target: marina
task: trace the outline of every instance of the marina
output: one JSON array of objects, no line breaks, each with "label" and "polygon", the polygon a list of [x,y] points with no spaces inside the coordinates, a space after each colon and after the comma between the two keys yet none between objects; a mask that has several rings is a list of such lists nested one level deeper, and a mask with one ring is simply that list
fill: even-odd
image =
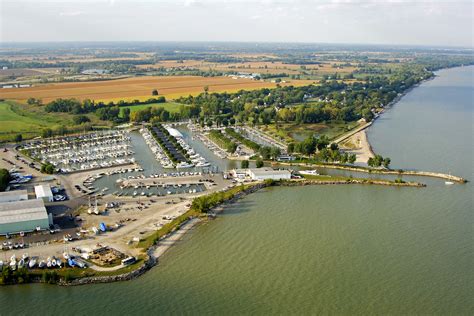
[{"label": "marina", "polygon": [[172,168],[181,169],[186,169],[196,167],[208,167],[212,165],[191,147],[183,138],[183,135],[178,130],[166,125],[156,125],[158,126],[146,127],[141,128],[140,131],[150,149],[155,155],[156,159],[159,161],[163,168],[168,169]]},{"label": "marina", "polygon": [[128,132],[124,130],[109,130],[111,131],[97,132],[75,136],[60,137],[29,142],[22,146],[21,150],[27,155],[39,161],[44,164],[49,163],[53,164],[61,173],[67,173],[130,164],[135,163],[134,152],[131,148],[131,139]]},{"label": "marina", "polygon": [[[189,233],[160,260],[160,265],[132,282],[122,282],[65,288],[35,284],[1,288],[0,304],[9,304],[11,313],[46,313],[68,311],[84,314],[106,308],[109,314],[135,313],[138,309],[143,313],[179,313],[224,314],[230,310],[243,313],[262,314],[282,313],[293,314],[383,314],[389,310],[396,314],[469,314],[473,307],[471,282],[465,282],[472,272],[472,207],[473,183],[446,186],[442,180],[430,179],[428,187],[421,190],[366,186],[357,186],[270,188],[226,207],[218,222],[196,228]],[[443,76],[456,76],[460,69],[446,71],[437,79],[416,88],[386,114],[389,118],[376,123],[367,132],[376,152],[390,153],[396,167],[414,166],[431,170],[449,170],[468,179],[472,169],[470,151],[459,136],[470,132],[469,124],[472,111],[468,92],[456,88],[457,102],[445,103],[453,94],[443,88]],[[423,132],[427,125],[448,125],[436,138]],[[267,290],[281,283],[301,290],[282,293]],[[431,110],[419,116],[412,116],[412,109],[421,110],[427,107]],[[69,304],[70,296],[81,297],[81,304]],[[461,162],[450,159],[452,152],[460,152]],[[402,149],[407,146],[415,149],[407,158]],[[445,152],[439,153],[439,147],[447,148]],[[183,299],[190,299],[189,304],[182,304]],[[116,301],[131,302],[124,306]]]}]

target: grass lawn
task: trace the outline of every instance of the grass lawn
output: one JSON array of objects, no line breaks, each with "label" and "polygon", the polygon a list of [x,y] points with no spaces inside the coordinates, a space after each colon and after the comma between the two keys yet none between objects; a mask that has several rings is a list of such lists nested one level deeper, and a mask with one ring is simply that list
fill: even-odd
[{"label": "grass lawn", "polygon": [[[5,101],[0,103],[0,141],[11,141],[16,134],[22,134],[24,139],[40,136],[42,129],[49,128],[53,129],[62,126],[70,127],[74,124],[72,120],[73,115],[66,113],[48,113],[44,111],[44,107],[23,104],[19,104],[14,102]],[[92,114],[88,115],[93,125],[107,125],[108,123],[99,120],[96,115]]]},{"label": "grass lawn", "polygon": [[157,103],[141,105],[136,105],[121,107],[122,108],[130,108],[131,112],[135,112],[150,107],[162,107],[164,108],[171,113],[175,113],[179,112],[179,109],[181,105],[180,103],[172,102],[167,102],[165,103]]},{"label": "grass lawn", "polygon": [[341,135],[358,126],[358,122],[343,123],[345,122],[328,122],[330,123],[307,124],[279,124],[278,127],[274,124],[267,125],[262,127],[262,130],[274,136],[282,137],[286,142],[298,142],[303,140],[312,134],[314,134],[318,136],[325,135],[330,139],[334,139]]},{"label": "grass lawn", "polygon": [[52,128],[62,124],[67,125],[71,123],[71,121],[61,116],[55,115],[51,115],[37,111],[30,111],[30,109],[26,109],[20,105],[8,102],[0,102],[0,141],[7,140],[11,140],[15,135],[19,133],[23,134],[24,138],[31,137],[38,135],[43,128]]}]

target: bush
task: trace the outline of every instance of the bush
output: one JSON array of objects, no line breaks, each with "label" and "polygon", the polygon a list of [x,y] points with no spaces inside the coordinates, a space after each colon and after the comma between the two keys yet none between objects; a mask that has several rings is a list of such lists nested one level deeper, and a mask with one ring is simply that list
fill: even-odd
[{"label": "bush", "polygon": [[54,165],[50,163],[46,163],[41,166],[41,170],[39,170],[43,173],[49,174],[53,174],[55,171],[55,167]]},{"label": "bush", "polygon": [[7,169],[0,169],[0,192],[5,190],[7,188],[8,184],[11,179],[9,172]]},{"label": "bush", "polygon": [[16,142],[20,142],[24,139],[23,138],[22,134],[17,134],[16,136],[15,134],[14,141]]},{"label": "bush", "polygon": [[43,271],[42,278],[42,280],[44,283],[53,284],[57,283],[59,281],[59,277],[56,271],[48,272],[50,271]]},{"label": "bush", "polygon": [[79,125],[85,123],[90,122],[90,121],[89,117],[88,117],[84,115],[76,115],[73,119],[74,124]]}]

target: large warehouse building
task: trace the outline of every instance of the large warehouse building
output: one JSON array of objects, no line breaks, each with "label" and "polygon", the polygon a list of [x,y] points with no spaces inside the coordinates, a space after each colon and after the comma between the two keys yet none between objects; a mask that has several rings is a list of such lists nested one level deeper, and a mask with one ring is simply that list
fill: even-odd
[{"label": "large warehouse building", "polygon": [[10,234],[48,229],[50,224],[52,224],[52,215],[47,213],[43,199],[36,199],[34,200],[23,200],[10,202],[0,203],[0,235]]},{"label": "large warehouse building", "polygon": [[28,194],[27,190],[15,190],[17,191],[12,191],[0,192],[0,203],[8,202],[12,202],[24,200],[28,200]]}]

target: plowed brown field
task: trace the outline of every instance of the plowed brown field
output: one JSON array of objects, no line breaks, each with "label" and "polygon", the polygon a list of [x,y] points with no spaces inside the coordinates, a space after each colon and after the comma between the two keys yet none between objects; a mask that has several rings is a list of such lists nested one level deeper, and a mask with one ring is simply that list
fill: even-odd
[{"label": "plowed brown field", "polygon": [[[152,97],[152,90],[157,89],[160,95],[164,96],[168,99],[174,99],[181,96],[196,95],[204,91],[204,87],[208,86],[210,92],[234,92],[240,90],[247,90],[276,87],[275,83],[245,79],[233,79],[229,77],[210,77],[186,76],[177,76],[173,77],[137,77],[106,81],[63,83],[39,85],[28,88],[22,88],[0,89],[0,99],[10,99],[24,102],[31,97],[42,99],[44,104],[58,98],[63,98],[90,99],[98,101],[107,101],[130,100],[137,99],[144,100]],[[314,81],[297,80],[286,83],[281,83],[281,85],[307,85]]]}]

